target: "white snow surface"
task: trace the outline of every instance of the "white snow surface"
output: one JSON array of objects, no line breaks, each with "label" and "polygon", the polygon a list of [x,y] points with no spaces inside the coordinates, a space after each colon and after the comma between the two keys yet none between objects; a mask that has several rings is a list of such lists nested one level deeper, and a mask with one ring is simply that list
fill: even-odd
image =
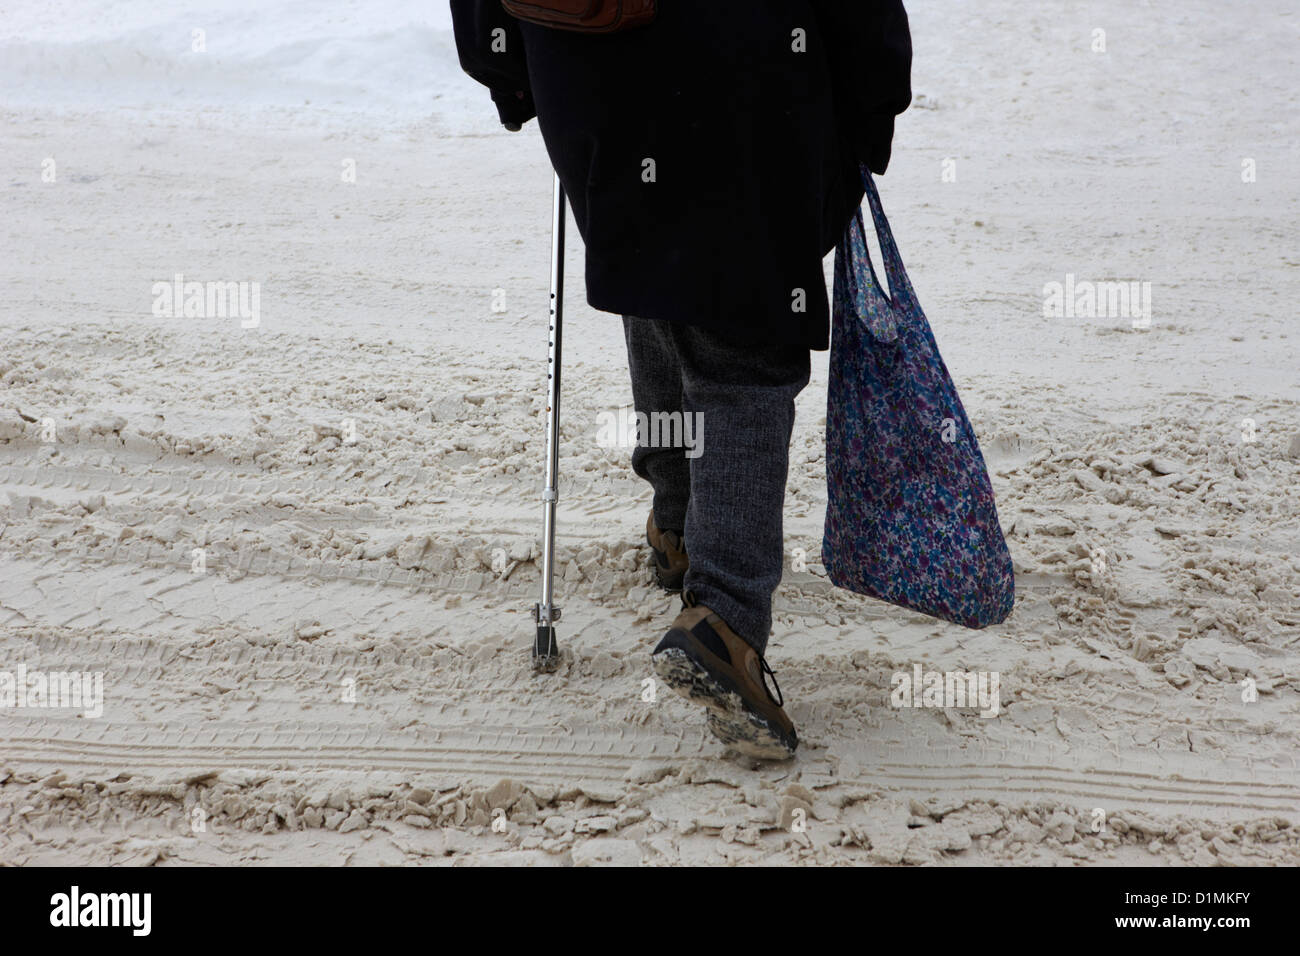
[{"label": "white snow surface", "polygon": [[24,0],[9,7],[0,23],[0,79],[7,104],[87,109],[184,110],[293,108],[301,116],[361,113],[374,125],[409,121],[435,112],[450,118],[482,114],[476,86],[458,67],[447,4],[398,2],[394,0],[320,0],[159,3],[148,0]]},{"label": "white snow surface", "polygon": [[[458,71],[445,5],[380,2],[19,2],[0,14],[0,667],[103,672],[103,716],[44,709],[0,709],[0,859],[14,863],[867,863],[885,865],[1300,864],[1300,250],[1299,13],[1275,2],[938,0],[911,3],[917,101],[901,118],[882,198],[915,287],[984,449],[1017,575],[1017,608],[1004,624],[973,632],[831,588],[818,561],[825,506],[825,352],[798,402],[785,521],[788,561],[768,652],[802,739],[795,761],[761,766],[725,753],[696,710],[661,687],[647,700],[648,654],[678,610],[651,582],[642,536],[649,495],[621,450],[598,445],[599,416],[631,402],[620,321],[585,306],[580,239],[570,230],[558,536],[561,669],[535,677],[527,664],[539,563],[551,176],[537,126],[503,132],[486,93]],[[915,667],[1000,673],[1000,714],[890,706],[891,678]],[[154,314],[154,287],[180,274],[193,281],[258,283],[261,322]],[[1151,283],[1152,319],[1044,316],[1044,287],[1067,279]]]}]

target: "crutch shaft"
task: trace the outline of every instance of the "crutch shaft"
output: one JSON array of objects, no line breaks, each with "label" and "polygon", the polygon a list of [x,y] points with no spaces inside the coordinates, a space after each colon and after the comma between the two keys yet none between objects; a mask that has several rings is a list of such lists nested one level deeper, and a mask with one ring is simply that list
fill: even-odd
[{"label": "crutch shaft", "polygon": [[551,281],[549,313],[548,381],[545,482],[543,492],[544,517],[540,600],[535,609],[537,636],[534,648],[534,658],[550,658],[557,653],[553,626],[560,616],[560,609],[555,605],[553,592],[556,506],[558,498],[559,424],[561,389],[561,366],[566,208],[566,199],[562,185],[557,174],[554,179]]}]

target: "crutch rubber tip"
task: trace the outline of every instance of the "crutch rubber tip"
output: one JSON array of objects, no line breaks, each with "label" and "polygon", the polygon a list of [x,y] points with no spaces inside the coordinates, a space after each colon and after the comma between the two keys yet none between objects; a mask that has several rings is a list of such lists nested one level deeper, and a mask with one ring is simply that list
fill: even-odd
[{"label": "crutch rubber tip", "polygon": [[553,625],[537,625],[536,636],[532,656],[534,670],[545,671],[553,670],[559,662],[559,651],[555,636],[555,631]]}]

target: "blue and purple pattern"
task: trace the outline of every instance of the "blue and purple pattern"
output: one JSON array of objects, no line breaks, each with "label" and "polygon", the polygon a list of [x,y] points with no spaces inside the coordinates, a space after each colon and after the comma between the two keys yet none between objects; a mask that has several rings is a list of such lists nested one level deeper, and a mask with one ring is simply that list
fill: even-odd
[{"label": "blue and purple pattern", "polygon": [[979,628],[1005,620],[1014,602],[1014,576],[985,463],[972,428],[905,271],[869,171],[863,168],[863,181],[882,250],[892,301],[884,294],[870,261],[861,208],[837,249],[826,439],[828,502],[822,556],[830,580],[838,586],[968,627]]}]

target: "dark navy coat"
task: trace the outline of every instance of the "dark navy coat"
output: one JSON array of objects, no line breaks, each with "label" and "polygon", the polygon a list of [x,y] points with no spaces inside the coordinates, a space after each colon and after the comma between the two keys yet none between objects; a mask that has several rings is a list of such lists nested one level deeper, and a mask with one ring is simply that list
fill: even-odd
[{"label": "dark navy coat", "polygon": [[894,117],[910,104],[911,38],[902,0],[661,0],[654,24],[616,34],[584,35],[521,22],[505,13],[498,0],[450,0],[462,68],[490,89],[503,123],[513,128],[537,116],[548,153],[566,191],[586,249],[587,300],[595,309],[702,326],[741,340],[828,347],[829,313],[821,260],[836,244],[862,198],[858,162],[881,174],[889,161]]}]

